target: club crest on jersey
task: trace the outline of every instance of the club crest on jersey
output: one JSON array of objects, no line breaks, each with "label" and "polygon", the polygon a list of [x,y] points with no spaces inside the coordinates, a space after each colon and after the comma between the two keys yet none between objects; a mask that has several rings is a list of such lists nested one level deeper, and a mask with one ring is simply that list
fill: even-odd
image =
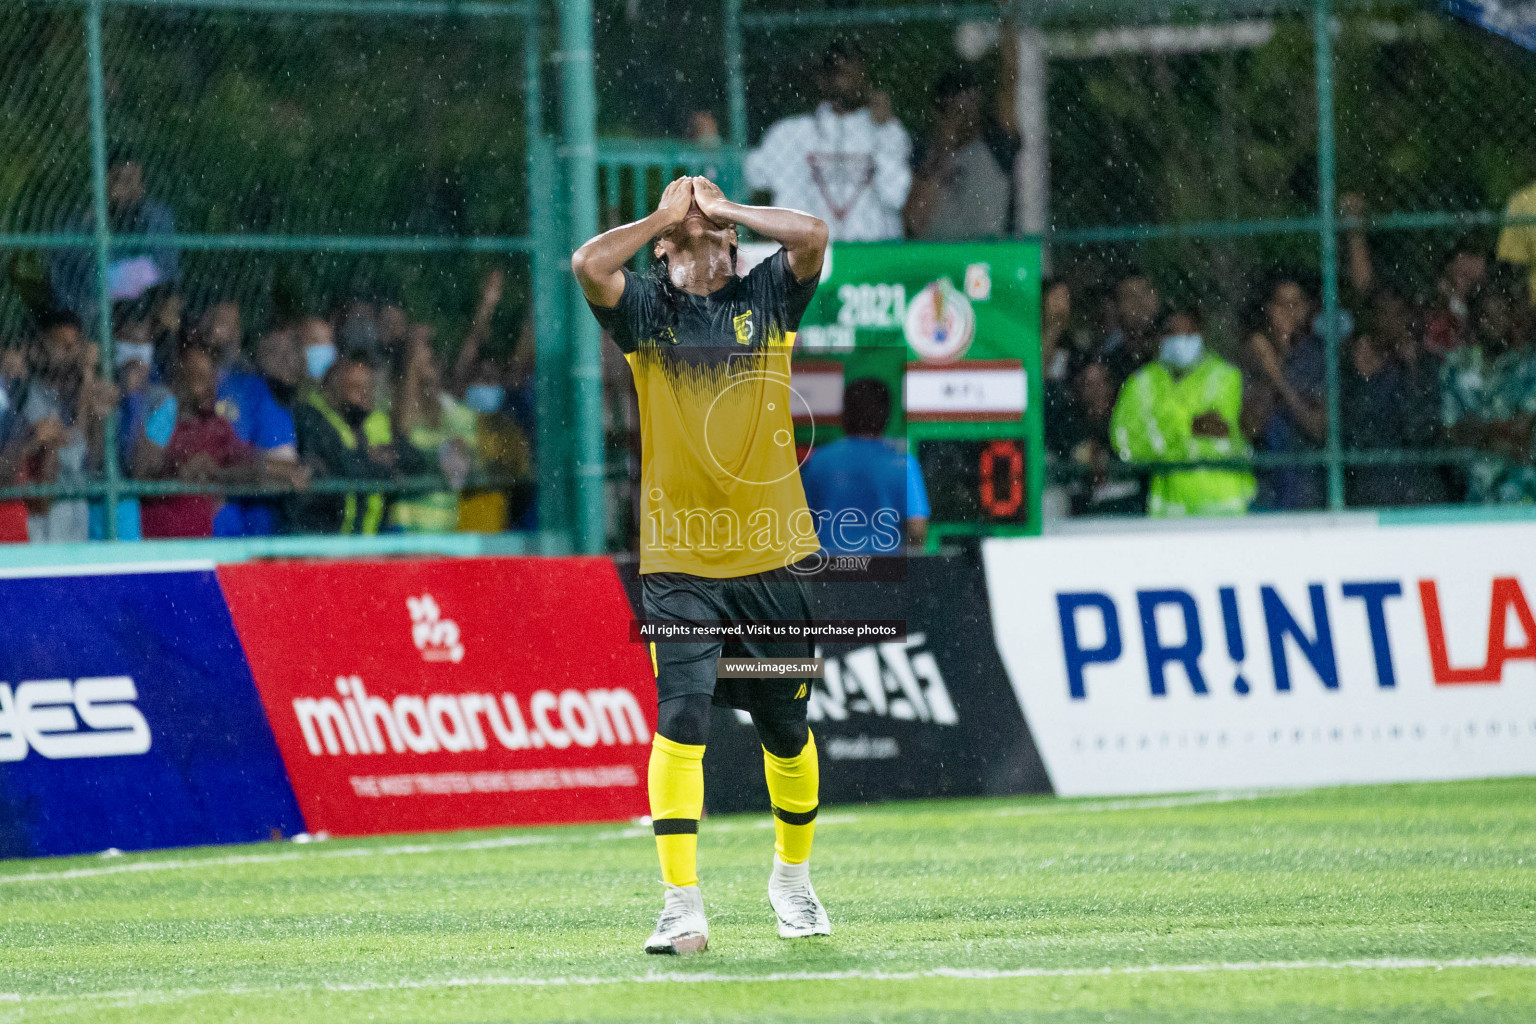
[{"label": "club crest on jersey", "polygon": [[748,310],[733,319],[737,344],[749,345],[753,342],[755,329],[752,311]]}]

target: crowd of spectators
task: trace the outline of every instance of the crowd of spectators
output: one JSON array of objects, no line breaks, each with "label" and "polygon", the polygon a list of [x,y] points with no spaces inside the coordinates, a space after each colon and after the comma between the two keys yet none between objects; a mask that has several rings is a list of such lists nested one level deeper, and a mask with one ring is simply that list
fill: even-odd
[{"label": "crowd of spectators", "polygon": [[[1044,287],[1042,332],[1048,451],[1065,466],[1065,495],[1074,514],[1229,515],[1255,511],[1302,511],[1328,508],[1327,472],[1323,460],[1328,435],[1326,330],[1318,290],[1303,274],[1273,274],[1223,355],[1205,334],[1199,309],[1167,303],[1148,275],[1132,269],[1110,283],[1061,278]],[[1335,333],[1339,341],[1339,428],[1347,506],[1398,506],[1453,502],[1516,503],[1536,501],[1536,320],[1528,278],[1530,226],[1506,226],[1494,257],[1469,237],[1447,252],[1438,280],[1421,295],[1406,294],[1381,283],[1364,228],[1350,230]],[[1365,206],[1358,196],[1345,196],[1341,211],[1359,225]],[[1181,463],[1167,472],[1132,472],[1127,463]],[[1265,455],[1257,472],[1231,463]],[[1227,463],[1203,470],[1201,462]]]},{"label": "crowd of spectators", "polygon": [[[533,479],[527,417],[531,362],[498,360],[487,352],[492,317],[502,298],[504,274],[494,270],[482,282],[479,304],[450,373],[443,368],[433,330],[395,303],[353,297],[329,314],[273,320],[258,327],[233,297],[187,309],[174,251],[149,244],[134,250],[114,248],[107,275],[116,372],[104,378],[93,330],[101,289],[92,257],[63,249],[50,261],[33,333],[0,344],[0,486],[55,485],[65,494],[0,501],[0,541],[65,542],[104,537],[105,501],[76,489],[102,477],[115,421],[117,471],[131,480],[172,485],[120,502],[114,513],[119,538],[243,537],[286,533],[489,532],[530,525]],[[110,168],[108,209],[115,229],[152,237],[175,230],[171,207],[148,196],[143,167],[130,155],[118,155]],[[327,487],[335,479],[377,484],[378,490]],[[89,230],[89,215],[77,218],[72,230]]]},{"label": "crowd of spectators", "polygon": [[[432,329],[394,302],[352,297],[327,313],[260,324],[231,297],[187,309],[176,250],[153,241],[176,230],[172,205],[150,193],[142,163],[123,150],[110,161],[107,208],[113,232],[135,235],[136,246],[115,245],[102,283],[92,252],[60,249],[50,260],[32,334],[0,344],[0,485],[55,484],[66,494],[0,502],[0,540],[69,541],[104,535],[104,502],[67,491],[102,475],[108,422],[116,422],[117,466],[131,479],[208,486],[208,492],[149,494],[115,509],[119,537],[165,537],[502,529],[530,525],[532,345],[522,338],[510,363],[486,355],[491,318],[502,297],[502,274],[487,276],[470,329],[447,367]],[[1253,510],[1311,511],[1328,507],[1326,334],[1316,274],[1276,272],[1260,283],[1245,317],[1213,317],[1144,269],[1083,270],[1087,262],[1046,283],[1041,297],[1046,443],[1072,514],[1231,515]],[[1384,284],[1363,227],[1346,232],[1338,322],[1339,428],[1347,505],[1536,502],[1536,313],[1536,226],[1513,223],[1503,230],[1494,251],[1469,239],[1449,248],[1435,282]],[[959,63],[930,90],[934,117],[915,144],[855,49],[832,44],[820,58],[814,109],[775,121],[743,161],[745,184],[759,197],[821,216],[835,241],[976,240],[1006,237],[1017,229],[1015,168],[1023,146],[1014,113],[1012,33],[1003,32],[995,68]],[[117,367],[103,378],[93,329],[103,292],[109,301]],[[719,123],[707,111],[693,111],[686,132],[700,146],[720,142]],[[1536,183],[1509,200],[1514,218],[1536,214]],[[1366,209],[1359,196],[1343,196],[1340,213],[1360,225]],[[526,484],[464,490],[481,472]],[[377,481],[378,491],[337,490],[323,480]],[[62,226],[76,233],[93,228],[88,210]]]},{"label": "crowd of spectators", "polygon": [[[1325,325],[1316,274],[1275,272],[1262,282],[1246,316],[1213,333],[1195,303],[1169,300],[1148,272],[1126,268],[1117,275],[1064,275],[1045,287],[1042,322],[1048,449],[1059,463],[1070,510],[1077,514],[1239,514],[1251,510],[1316,510],[1328,507]],[[1364,229],[1347,233],[1338,319],[1341,447],[1350,457],[1344,475],[1346,504],[1359,506],[1536,501],[1536,351],[1531,299],[1536,292],[1536,225],[1506,226],[1493,253],[1469,238],[1449,249],[1437,281],[1390,288],[1379,278]],[[1004,31],[995,71],[984,75],[975,64],[959,64],[931,90],[935,118],[916,148],[885,93],[872,86],[858,51],[833,44],[820,59],[814,110],[776,121],[744,160],[746,184],[776,204],[809,210],[827,221],[834,241],[976,240],[1006,236],[1016,228],[1015,167],[1022,143],[1014,114],[1013,34]],[[1148,476],[1118,463],[1229,463],[1210,470],[1192,466]],[[1511,218],[1536,214],[1536,184],[1510,199]],[[699,111],[689,129],[695,140],[719,136],[712,117]],[[1360,196],[1346,195],[1339,213],[1358,225],[1366,211]],[[1256,473],[1238,464],[1256,453],[1266,457]],[[1398,452],[1369,461],[1368,452]]]}]

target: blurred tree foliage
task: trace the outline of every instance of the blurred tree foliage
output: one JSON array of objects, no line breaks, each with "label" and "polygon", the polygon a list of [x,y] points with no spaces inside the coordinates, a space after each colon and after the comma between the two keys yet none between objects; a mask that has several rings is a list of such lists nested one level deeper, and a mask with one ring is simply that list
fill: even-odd
[{"label": "blurred tree foliage", "polygon": [[[172,207],[179,232],[327,235],[522,235],[528,230],[522,21],[514,18],[398,18],[255,14],[109,6],[103,28],[109,149],[141,162],[149,194]],[[9,54],[0,104],[6,138],[22,144],[0,147],[0,230],[53,230],[81,219],[89,207],[88,94],[81,12],[73,6],[22,2],[0,23],[0,52]],[[403,302],[419,317],[451,324],[468,316],[482,268],[514,258],[458,254],[202,253],[186,253],[184,287],[195,306],[227,295],[239,298],[258,314],[320,312],[351,294]],[[526,300],[526,278],[514,262],[509,306]],[[0,313],[14,330],[16,301]]]},{"label": "blurred tree foliage", "polygon": [[[515,19],[304,16],[113,6],[104,24],[110,141],[143,161],[149,190],[172,206],[182,232],[332,234],[524,234],[530,202],[552,201],[549,182],[526,182],[521,23]],[[1056,229],[1311,216],[1316,203],[1316,98],[1310,21],[1300,15],[1276,15],[1269,43],[1245,50],[1053,59],[1049,82],[1052,209]],[[1369,9],[1347,6],[1336,51],[1339,189],[1363,194],[1372,213],[1499,209],[1513,190],[1536,178],[1536,55],[1413,4]],[[0,127],[0,231],[49,230],[88,207],[87,81],[80,11],[68,5],[16,0],[0,25]],[[708,109],[727,127],[719,3],[690,0],[595,0],[601,131],[610,136],[678,137],[691,110]],[[511,264],[509,307],[526,305],[524,262],[502,256],[190,253],[184,263],[194,304],[229,292],[266,311],[320,310],[351,293],[395,298],[449,329],[467,315],[484,267]],[[852,40],[867,54],[873,85],[887,92],[920,147],[933,123],[932,85],[956,60],[952,25],[930,23],[746,33],[744,54],[752,141],[776,118],[814,106],[817,63],[832,39]],[[1102,281],[1130,266],[1145,267],[1165,290],[1220,306],[1219,320],[1229,327],[1267,279],[1280,269],[1318,274],[1318,239],[1306,232],[1059,246],[1059,268]],[[1409,294],[1432,286],[1438,262],[1462,230],[1380,232],[1372,238],[1386,279]],[[13,335],[21,320],[16,286],[0,280],[0,331]],[[35,283],[41,260],[18,253],[6,261],[17,283]],[[1079,19],[1051,30],[1087,32],[1100,27]]]}]

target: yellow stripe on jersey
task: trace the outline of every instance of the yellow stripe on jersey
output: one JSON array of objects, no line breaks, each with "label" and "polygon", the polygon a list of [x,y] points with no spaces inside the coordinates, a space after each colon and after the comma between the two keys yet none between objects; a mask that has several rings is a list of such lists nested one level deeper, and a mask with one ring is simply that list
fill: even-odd
[{"label": "yellow stripe on jersey", "polygon": [[[739,577],[789,565],[818,549],[814,519],[808,509],[798,470],[791,404],[790,355],[795,335],[768,324],[763,347],[729,352],[711,351],[691,359],[687,348],[645,347],[627,354],[639,398],[642,440],[641,573],[678,572],[712,578]],[[737,335],[765,329],[765,324],[742,320],[736,324]]]}]

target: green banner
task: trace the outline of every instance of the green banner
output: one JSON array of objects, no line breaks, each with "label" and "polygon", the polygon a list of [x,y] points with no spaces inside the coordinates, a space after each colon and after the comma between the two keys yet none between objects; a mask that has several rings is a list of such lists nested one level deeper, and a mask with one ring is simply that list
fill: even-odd
[{"label": "green banner", "polygon": [[[1040,321],[1040,246],[1033,242],[954,243],[835,243],[829,251],[830,267],[802,321],[797,355],[845,357],[860,349],[872,347],[905,347],[907,360],[953,361],[958,347],[960,359],[1038,358]],[[955,307],[937,326],[924,312],[934,294]],[[972,319],[969,342],[953,335],[937,340],[933,327],[951,325],[964,329],[967,314]]]},{"label": "green banner", "polygon": [[[935,534],[1037,533],[1044,468],[1040,358],[1040,246],[1034,242],[946,243],[834,243],[822,281],[803,319],[795,349],[796,378],[807,381],[805,395],[827,396],[825,372],[841,363],[843,384],[867,376],[885,381],[894,399],[888,436],[905,437],[922,468],[933,507]],[[801,444],[823,444],[840,435],[835,416],[820,413],[813,428],[803,423],[797,433]],[[819,372],[824,383],[812,389],[809,378]]]}]

